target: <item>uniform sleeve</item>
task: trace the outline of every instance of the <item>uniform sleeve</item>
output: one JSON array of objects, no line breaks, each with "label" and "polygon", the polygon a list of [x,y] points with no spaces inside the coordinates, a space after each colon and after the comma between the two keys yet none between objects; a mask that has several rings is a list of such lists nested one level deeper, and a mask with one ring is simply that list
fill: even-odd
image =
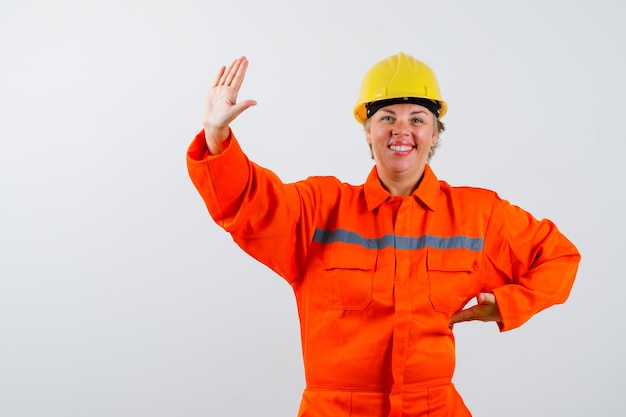
[{"label": "uniform sleeve", "polygon": [[492,291],[495,295],[502,318],[499,330],[504,331],[519,327],[537,313],[553,305],[565,302],[568,297],[573,284],[581,257],[575,246],[562,234],[552,222],[546,219],[536,220],[531,214],[503,200],[497,198],[489,221],[485,242],[486,282],[500,282],[493,288],[482,289]]},{"label": "uniform sleeve", "polygon": [[[216,223],[231,234],[236,243],[247,253],[272,269],[288,281],[292,283],[300,278],[303,261],[306,257],[308,245],[313,235],[311,222],[301,221],[312,217],[303,214],[304,203],[300,196],[300,192],[296,184],[285,184],[272,172],[250,161],[243,152],[231,131],[227,148],[220,155],[214,156],[209,154],[204,137],[204,132],[200,132],[188,148],[187,157],[188,172],[193,183],[203,199],[210,214]],[[314,206],[308,203],[305,207]]]}]

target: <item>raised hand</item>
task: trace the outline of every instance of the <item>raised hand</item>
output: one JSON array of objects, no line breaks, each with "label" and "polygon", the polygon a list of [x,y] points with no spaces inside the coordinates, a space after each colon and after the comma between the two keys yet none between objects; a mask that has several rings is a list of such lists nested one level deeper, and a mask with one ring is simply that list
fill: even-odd
[{"label": "raised hand", "polygon": [[207,145],[211,154],[216,155],[222,152],[223,148],[222,142],[227,139],[229,134],[229,125],[238,115],[251,106],[256,105],[256,101],[252,100],[243,100],[237,104],[237,97],[245,76],[248,65],[248,61],[246,57],[242,56],[231,63],[228,67],[222,66],[206,96],[202,115],[202,119]]}]

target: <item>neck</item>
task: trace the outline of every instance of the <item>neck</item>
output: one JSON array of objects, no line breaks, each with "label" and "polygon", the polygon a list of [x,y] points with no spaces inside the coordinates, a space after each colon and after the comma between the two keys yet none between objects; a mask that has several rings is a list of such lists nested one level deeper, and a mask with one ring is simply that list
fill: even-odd
[{"label": "neck", "polygon": [[424,173],[424,168],[418,173],[399,173],[395,175],[383,177],[379,175],[379,179],[383,187],[393,196],[409,196],[418,188]]}]

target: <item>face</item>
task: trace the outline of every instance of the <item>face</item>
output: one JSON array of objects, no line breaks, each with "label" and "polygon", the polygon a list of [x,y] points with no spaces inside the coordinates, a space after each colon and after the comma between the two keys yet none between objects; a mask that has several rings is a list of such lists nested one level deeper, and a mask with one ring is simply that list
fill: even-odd
[{"label": "face", "polygon": [[372,116],[365,125],[366,139],[371,148],[381,180],[404,181],[414,181],[416,185],[423,173],[430,149],[436,142],[437,134],[433,113],[425,107],[415,104],[406,104],[402,103],[383,107]]}]

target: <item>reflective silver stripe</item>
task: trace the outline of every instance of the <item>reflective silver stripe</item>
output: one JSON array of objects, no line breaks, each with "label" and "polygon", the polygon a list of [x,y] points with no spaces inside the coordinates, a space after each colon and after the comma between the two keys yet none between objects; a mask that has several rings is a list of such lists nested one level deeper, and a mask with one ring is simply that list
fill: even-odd
[{"label": "reflective silver stripe", "polygon": [[358,245],[370,249],[381,249],[389,247],[394,247],[400,250],[415,250],[427,247],[441,249],[455,249],[460,248],[475,251],[479,251],[483,250],[484,238],[473,238],[465,236],[457,236],[443,237],[428,235],[417,237],[396,236],[392,234],[385,235],[379,238],[365,238],[357,233],[342,229],[337,229],[332,231],[316,229],[313,237],[313,241],[324,244],[336,242],[341,242]]}]

